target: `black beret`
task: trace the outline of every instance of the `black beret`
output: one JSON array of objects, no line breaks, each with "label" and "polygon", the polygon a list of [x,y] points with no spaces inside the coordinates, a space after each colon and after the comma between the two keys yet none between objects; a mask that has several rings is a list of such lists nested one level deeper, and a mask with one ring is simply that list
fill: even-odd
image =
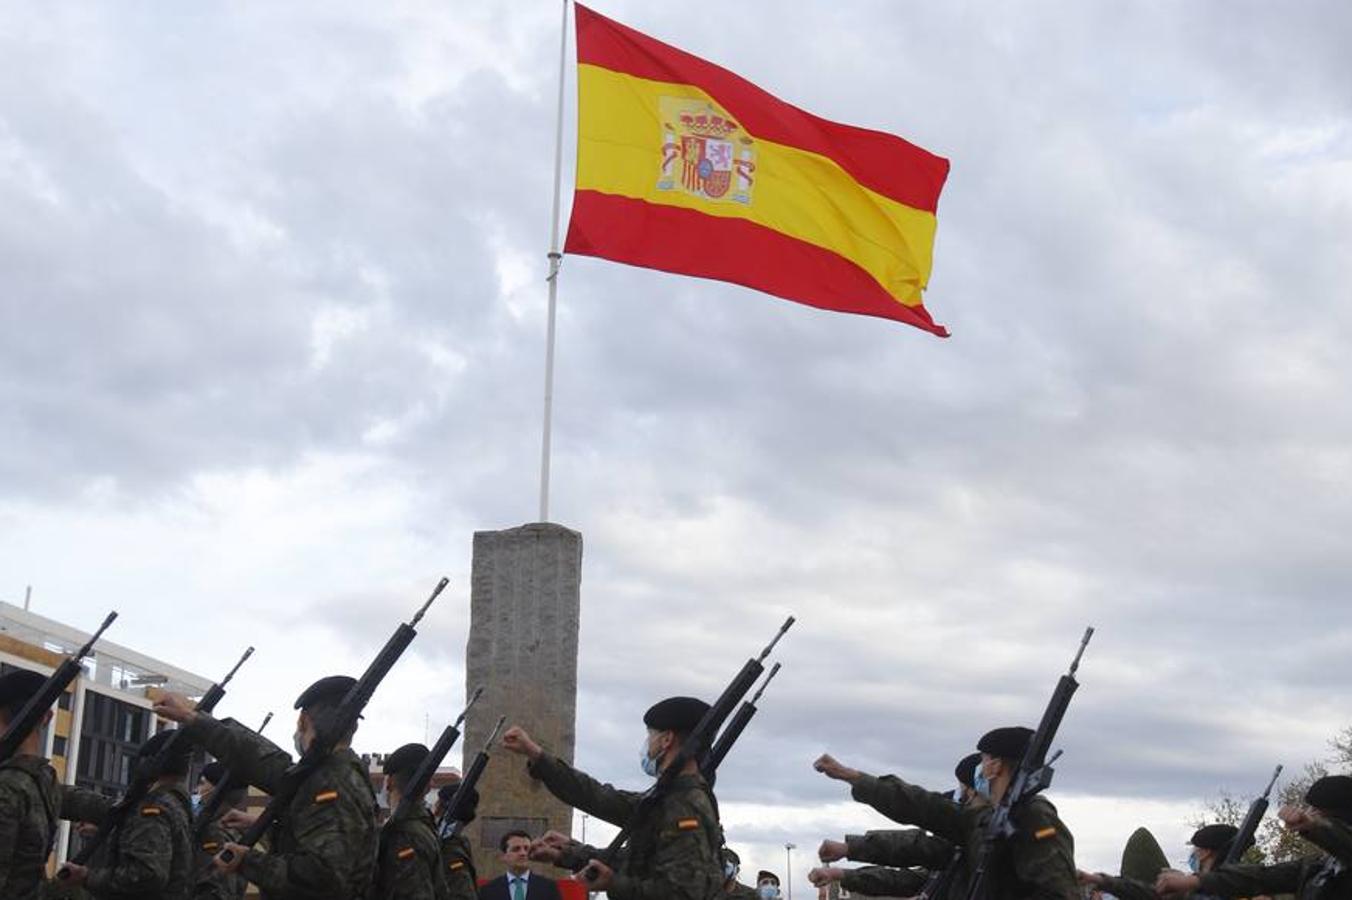
[{"label": "black beret", "polygon": [[46,676],[24,669],[16,669],[0,676],[0,710],[5,710],[9,716],[17,714],[40,690],[47,681]]},{"label": "black beret", "polygon": [[684,733],[692,731],[711,707],[704,702],[693,697],[672,697],[656,703],[645,714],[643,720],[647,727],[661,731],[669,730]]},{"label": "black beret", "polygon": [[960,784],[970,787],[975,787],[975,772],[982,758],[980,753],[973,753],[963,758],[955,768],[954,773]]},{"label": "black beret", "polygon": [[204,779],[213,785],[218,785],[227,772],[226,767],[220,761],[212,761],[204,766],[200,773],[200,778]]},{"label": "black beret", "polygon": [[[470,788],[463,800],[462,807],[459,811],[459,819],[468,822],[475,818],[479,801],[479,795],[476,788]],[[438,798],[444,807],[451,802],[462,781],[458,779],[443,786],[438,790]]]},{"label": "black beret", "polygon": [[426,746],[418,743],[410,743],[400,747],[386,757],[384,761],[383,771],[386,776],[412,774],[426,758],[430,752]]},{"label": "black beret", "polygon": [[1305,795],[1305,801],[1310,805],[1344,822],[1352,822],[1352,776],[1342,775],[1330,775],[1318,779],[1312,783]]},{"label": "black beret", "polygon": [[[173,754],[167,759],[159,774],[185,776],[189,771],[193,747],[187,740],[178,741]],[[175,734],[175,730],[166,730],[153,735],[140,746],[137,753],[138,760],[146,761],[157,755],[161,749]]]},{"label": "black beret", "polygon": [[741,861],[739,855],[731,848],[725,846],[722,850],[722,858],[725,863],[731,863],[736,866],[740,866]]},{"label": "black beret", "polygon": [[771,872],[762,869],[757,876],[757,882],[768,880],[772,880],[777,885],[781,884],[778,876]]},{"label": "black beret", "polygon": [[312,684],[297,698],[294,709],[303,710],[320,703],[331,703],[336,704],[342,700],[356,683],[355,679],[348,676],[336,675],[323,677]]},{"label": "black beret", "polygon": [[978,743],[977,748],[980,752],[1004,759],[1021,759],[1026,751],[1033,734],[1031,729],[1020,726],[1009,726],[995,729],[986,733]]},{"label": "black beret", "polygon": [[460,781],[456,780],[440,787],[437,792],[438,799],[444,804],[449,803],[458,789]]},{"label": "black beret", "polygon": [[1226,824],[1211,824],[1199,828],[1193,835],[1189,842],[1193,846],[1198,848],[1218,851],[1228,848],[1238,834],[1238,829],[1234,826]]}]

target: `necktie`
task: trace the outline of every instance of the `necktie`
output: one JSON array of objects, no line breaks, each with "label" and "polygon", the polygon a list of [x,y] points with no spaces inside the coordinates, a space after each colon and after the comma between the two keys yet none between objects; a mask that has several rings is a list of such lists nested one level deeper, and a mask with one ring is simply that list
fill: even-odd
[{"label": "necktie", "polygon": [[517,877],[513,879],[513,900],[525,900],[526,888],[525,882],[523,878]]}]

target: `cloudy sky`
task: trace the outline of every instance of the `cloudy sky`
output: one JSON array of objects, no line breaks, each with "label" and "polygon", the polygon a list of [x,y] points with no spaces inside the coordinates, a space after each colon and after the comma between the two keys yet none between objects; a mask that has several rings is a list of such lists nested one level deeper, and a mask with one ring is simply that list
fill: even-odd
[{"label": "cloudy sky", "polygon": [[[560,292],[553,519],[585,534],[578,764],[637,786],[638,716],[656,696],[714,692],[789,611],[801,621],[781,650],[786,669],[718,784],[726,825],[748,868],[783,865],[785,842],[797,843],[796,881],[819,839],[878,823],[808,767],[819,751],[939,787],[986,727],[1035,720],[1087,623],[1098,627],[1060,743],[1067,753],[1053,791],[1087,868],[1115,869],[1127,833],[1147,823],[1178,860],[1192,810],[1219,791],[1250,792],[1279,761],[1296,768],[1348,723],[1352,498],[1352,54],[1352,12],[1340,2],[946,3],[750,1],[692,16],[688,5],[598,0],[598,11],[734,69],[781,97],[829,118],[898,133],[950,159],[927,307],[954,332],[947,341],[886,321],[821,313],[741,289],[579,258],[565,260]],[[0,5],[0,596],[78,626],[119,608],[116,641],[214,677],[250,642],[260,648],[226,703],[250,722],[329,670],[358,668],[444,571],[453,584],[369,715],[361,749],[384,750],[440,727],[462,700],[471,533],[535,519],[559,2],[17,3]]]}]

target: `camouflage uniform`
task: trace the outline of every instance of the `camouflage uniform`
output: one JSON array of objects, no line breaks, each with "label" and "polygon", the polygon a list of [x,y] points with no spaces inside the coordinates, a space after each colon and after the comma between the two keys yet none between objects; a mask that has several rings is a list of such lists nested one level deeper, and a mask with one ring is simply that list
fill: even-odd
[{"label": "camouflage uniform", "polygon": [[[248,887],[246,879],[238,873],[220,873],[212,861],[227,842],[237,842],[240,837],[240,831],[222,826],[219,815],[215,821],[206,824],[202,829],[201,837],[195,848],[195,869],[194,900],[242,900]],[[221,810],[221,815],[230,810]]]},{"label": "camouflage uniform", "polygon": [[899,830],[873,830],[861,835],[846,835],[847,860],[892,867],[921,867],[927,869],[942,869],[950,860],[954,848],[950,842],[919,829]]},{"label": "camouflage uniform", "polygon": [[0,764],[0,896],[6,900],[35,900],[42,897],[46,863],[55,835],[59,802],[55,773],[45,758],[18,754]]},{"label": "camouflage uniform", "polygon": [[1352,896],[1352,835],[1345,824],[1332,819],[1319,821],[1302,834],[1308,841],[1334,854],[1327,856],[1315,856],[1269,865],[1234,864],[1220,867],[1200,876],[1199,894],[1227,897],[1249,897],[1263,895],[1293,894],[1298,900],[1343,900]]},{"label": "camouflage uniform", "polygon": [[[275,823],[271,835],[271,853],[254,848],[247,853],[238,871],[250,882],[257,884],[266,900],[364,900],[371,884],[377,848],[375,817],[376,801],[366,768],[350,749],[336,750],[309,776]],[[218,720],[200,713],[185,729],[187,736],[227,766],[236,777],[269,793],[277,791],[292,760],[288,753],[233,719]]]},{"label": "camouflage uniform", "polygon": [[448,896],[452,900],[477,900],[478,887],[477,882],[477,875],[473,862],[472,850],[468,840],[461,833],[442,838],[440,844],[442,862],[446,877]]},{"label": "camouflage uniform", "polygon": [[[89,895],[97,900],[190,900],[192,884],[191,807],[187,792],[181,784],[154,787],[126,816],[90,864],[84,886]],[[102,795],[83,789],[64,787],[60,790],[62,819],[102,823],[114,802]]]},{"label": "camouflage uniform", "polygon": [[[1050,802],[1036,794],[1015,806],[1009,818],[1016,831],[1012,838],[998,841],[988,862],[988,889],[991,900],[1081,900],[1073,857],[1073,839]],[[965,891],[970,875],[970,861],[980,857],[987,822],[993,810],[989,803],[955,804],[947,794],[932,793],[893,776],[862,775],[852,786],[852,796],[899,823],[915,825],[964,848],[968,866],[955,883],[951,896],[962,896],[957,890]]]},{"label": "camouflage uniform", "polygon": [[722,893],[726,897],[736,898],[734,900],[760,900],[760,896],[758,890],[754,887],[746,885],[736,881],[725,883]]},{"label": "camouflage uniform", "polygon": [[913,897],[921,892],[928,880],[928,873],[923,870],[880,866],[866,866],[861,868],[845,869],[840,883],[841,887],[850,892],[870,896],[899,897]]},{"label": "camouflage uniform", "polygon": [[[607,892],[613,900],[710,900],[721,895],[724,876],[721,861],[722,835],[713,795],[701,774],[695,773],[679,775],[652,814],[636,824],[630,836],[627,855],[616,863],[615,873]],[[629,823],[642,795],[602,784],[553,756],[543,755],[529,765],[530,774],[541,781],[559,799],[575,808],[622,827]]]},{"label": "camouflage uniform", "polygon": [[375,890],[372,895],[373,900],[448,900],[450,893],[441,858],[441,850],[431,815],[423,806],[417,806],[410,815],[388,821],[381,835]]}]

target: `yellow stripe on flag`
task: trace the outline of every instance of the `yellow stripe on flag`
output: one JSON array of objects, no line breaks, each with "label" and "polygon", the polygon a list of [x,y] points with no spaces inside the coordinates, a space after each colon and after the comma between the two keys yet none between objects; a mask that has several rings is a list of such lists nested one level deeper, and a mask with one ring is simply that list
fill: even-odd
[{"label": "yellow stripe on flag", "polygon": [[836,253],[860,266],[900,303],[917,307],[931,270],[936,220],[934,214],[907,206],[862,186],[832,160],[813,152],[752,137],[754,141],[754,184],[749,203],[708,200],[685,191],[658,189],[663,159],[664,134],[661,99],[702,100],[721,110],[715,100],[697,87],[649,80],[582,63],[578,68],[580,101],[577,187],[726,218],[740,218]]}]

